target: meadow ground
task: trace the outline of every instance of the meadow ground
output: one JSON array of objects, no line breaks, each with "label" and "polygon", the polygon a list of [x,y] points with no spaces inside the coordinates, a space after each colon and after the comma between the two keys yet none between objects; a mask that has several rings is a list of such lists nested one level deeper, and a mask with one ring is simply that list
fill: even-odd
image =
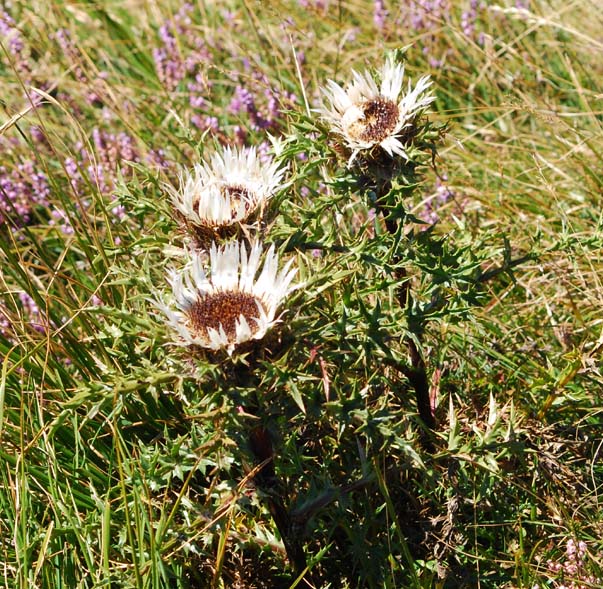
[{"label": "meadow ground", "polygon": [[[190,1],[104,0],[78,2],[5,0],[0,11],[0,243],[2,262],[0,296],[0,575],[6,588],[443,588],[572,589],[603,586],[603,380],[600,357],[603,350],[603,8],[598,0],[457,1],[279,0]],[[214,158],[226,148],[257,150],[256,184],[248,184],[244,169],[228,187],[245,223],[203,225],[201,198],[179,186],[194,165]],[[409,109],[382,98],[392,88],[376,88],[373,128],[354,109],[328,117],[330,79],[344,89],[357,71],[357,88],[383,76],[383,63],[405,64],[402,97],[429,74],[431,103]],[[393,143],[367,146],[366,137],[391,115],[407,121]],[[256,261],[232,262],[254,244]],[[214,317],[214,311],[231,318],[227,335]],[[269,185],[255,210],[247,197]],[[209,275],[187,274],[191,257]],[[404,156],[383,149],[400,144]],[[251,318],[242,328],[239,308]]]}]

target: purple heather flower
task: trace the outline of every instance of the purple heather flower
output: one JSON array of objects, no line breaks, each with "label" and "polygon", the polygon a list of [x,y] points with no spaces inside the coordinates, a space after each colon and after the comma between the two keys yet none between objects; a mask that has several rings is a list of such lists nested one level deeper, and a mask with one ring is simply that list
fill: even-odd
[{"label": "purple heather flower", "polygon": [[138,161],[138,156],[136,148],[134,142],[133,138],[129,135],[121,131],[117,136],[118,151],[120,159],[128,161]]},{"label": "purple heather flower", "polygon": [[30,135],[32,139],[35,143],[41,144],[45,144],[48,142],[46,136],[44,132],[40,127],[36,125],[32,125],[30,128]]},{"label": "purple heather flower", "polygon": [[18,227],[28,223],[31,219],[34,208],[38,206],[47,206],[50,190],[47,178],[45,174],[36,170],[33,161],[26,160],[10,171],[4,167],[0,167],[0,224],[10,219],[12,224]]},{"label": "purple heather flower", "polygon": [[[113,134],[95,127],[92,132],[92,138],[98,162],[100,166],[106,168],[106,171],[110,177],[111,183],[115,180],[118,170],[122,173],[127,175],[129,168],[121,164],[125,161],[140,161],[139,155],[133,139],[131,136],[123,132],[117,134]],[[91,159],[87,153],[83,153],[84,159]]]},{"label": "purple heather flower", "polygon": [[375,25],[379,31],[384,31],[388,13],[388,12],[385,6],[385,2],[382,0],[374,0],[374,14],[373,18]]},{"label": "purple heather flower", "polygon": [[63,209],[57,208],[53,208],[50,212],[51,217],[50,224],[59,228],[61,232],[65,235],[71,235],[74,233],[74,229],[69,218],[67,214]]},{"label": "purple heather flower", "polygon": [[329,4],[329,0],[298,0],[298,4],[303,8],[313,8],[319,11],[323,11],[323,12],[327,10]]},{"label": "purple heather flower", "polygon": [[189,104],[196,109],[203,109],[206,105],[206,101],[202,94],[207,94],[208,86],[207,81],[202,73],[198,72],[195,77],[195,81],[188,84],[187,86],[190,97],[189,98]]},{"label": "purple heather flower", "polygon": [[245,129],[237,124],[233,130],[235,141],[237,145],[242,146],[246,145],[247,139],[247,133]]},{"label": "purple heather flower", "polygon": [[446,184],[447,177],[444,173],[441,177],[437,178],[435,194],[427,197],[423,205],[423,209],[421,216],[424,221],[429,224],[434,224],[439,220],[439,216],[438,212],[445,203],[454,198],[455,194],[453,190]]},{"label": "purple heather flower", "polygon": [[422,216],[423,220],[427,225],[421,227],[421,230],[425,230],[428,229],[428,225],[432,225],[438,222],[439,216],[437,212],[433,206],[432,200],[428,200],[424,205]]},{"label": "purple heather flower", "polygon": [[[11,57],[11,65],[20,75],[25,86],[31,85],[31,76],[30,55],[29,49],[25,45],[21,32],[17,27],[12,17],[6,12],[0,10],[0,38],[5,45]],[[34,100],[39,97],[36,94],[29,99]],[[2,40],[1,37],[6,37]]]},{"label": "purple heather flower", "polygon": [[[113,193],[119,173],[127,176],[131,171],[129,167],[123,165],[123,161],[141,161],[132,137],[124,132],[114,134],[95,128],[92,133],[92,139],[95,149],[95,154],[94,158],[85,149],[81,149],[81,161],[77,162],[70,158],[65,161],[65,168],[74,191],[79,194],[83,181],[80,173],[80,169],[84,170],[90,180],[101,194],[109,196],[114,199]],[[117,221],[121,221],[126,213],[119,203],[112,203],[112,212]],[[83,201],[81,206],[88,207],[88,201]]]},{"label": "purple heather flower", "polygon": [[179,83],[184,77],[186,72],[186,68],[179,51],[174,37],[168,27],[164,25],[159,30],[159,34],[164,46],[160,48],[154,48],[152,53],[155,63],[158,76],[160,80],[167,89],[171,91],[175,90]]},{"label": "purple heather flower", "polygon": [[236,114],[244,112],[248,115],[253,129],[261,129],[267,127],[267,123],[261,115],[256,105],[254,96],[250,90],[242,86],[237,86],[235,89],[235,93],[228,108],[231,113]]},{"label": "purple heather flower", "polygon": [[9,40],[8,47],[10,52],[14,55],[20,55],[24,51],[25,45],[21,36],[22,35],[13,35]]},{"label": "purple heather flower", "polygon": [[[443,22],[449,20],[451,4],[451,0],[414,0],[409,3],[402,3],[400,8],[399,17],[396,21],[401,28],[410,30],[413,34],[417,32],[428,33],[440,27]],[[438,41],[438,36],[434,33],[422,35],[422,51],[427,57],[431,67],[435,69],[441,67],[444,62],[444,56],[440,55],[432,55],[436,51],[441,51]]]},{"label": "purple heather flower", "polygon": [[258,158],[262,164],[267,164],[272,161],[271,148],[271,143],[268,141],[262,141],[258,147]]},{"label": "purple heather flower", "polygon": [[179,34],[185,34],[187,30],[191,25],[192,21],[190,17],[190,13],[194,10],[193,4],[189,2],[185,2],[174,16],[174,24],[176,29]]},{"label": "purple heather flower", "polygon": [[264,93],[267,99],[268,120],[274,121],[279,117],[280,113],[280,100],[278,96],[275,91],[269,88],[264,91]]},{"label": "purple heather flower", "polygon": [[601,586],[601,580],[588,573],[585,560],[587,552],[587,545],[582,541],[577,542],[571,538],[566,542],[565,559],[557,561],[549,559],[547,562],[547,567],[549,571],[560,578],[554,581],[552,586],[556,589],[582,589],[588,587]]},{"label": "purple heather flower", "polygon": [[471,0],[469,10],[463,12],[461,16],[461,27],[463,32],[466,36],[470,37],[474,34],[475,30],[475,25],[477,18],[477,13],[479,4],[479,0]]},{"label": "purple heather flower", "polygon": [[29,315],[35,315],[39,314],[39,308],[30,295],[25,292],[20,292],[18,297],[23,307],[23,310]]},{"label": "purple heather flower", "polygon": [[7,37],[12,34],[15,29],[15,22],[9,14],[4,11],[0,12],[0,34]]},{"label": "purple heather flower", "polygon": [[20,302],[22,306],[22,312],[25,318],[34,329],[36,331],[40,333],[46,333],[46,326],[43,315],[38,306],[30,295],[25,292],[20,292],[18,296]]},{"label": "purple heather flower", "polygon": [[210,131],[214,133],[218,133],[219,129],[219,122],[217,117],[209,116],[202,116],[197,114],[191,115],[191,120],[192,124],[202,131]]},{"label": "purple heather flower", "polygon": [[70,33],[65,29],[59,29],[55,32],[54,37],[62,50],[66,59],[72,66],[73,73],[77,81],[83,84],[87,83],[88,81],[86,74],[79,64],[81,61],[81,54],[73,42]]},{"label": "purple heather flower", "polygon": [[194,84],[189,84],[190,99],[189,100],[191,107],[201,110],[207,105],[206,100],[201,96],[195,96],[193,88]]},{"label": "purple heather flower", "polygon": [[79,194],[81,188],[82,182],[82,178],[80,172],[79,167],[77,163],[73,158],[69,157],[64,160],[64,168],[66,172],[74,193]]},{"label": "purple heather flower", "polygon": [[281,29],[286,31],[295,27],[295,21],[291,16],[287,16],[280,24]]},{"label": "purple heather flower", "polygon": [[255,110],[255,105],[252,93],[245,87],[238,85],[236,88],[228,109],[233,114],[238,114],[242,112],[248,112],[251,110]]},{"label": "purple heather flower", "polygon": [[95,307],[101,306],[103,305],[103,301],[102,300],[97,294],[93,294],[90,298],[89,302],[91,303],[89,304]]},{"label": "purple heather flower", "polygon": [[402,21],[410,25],[414,31],[423,31],[432,29],[438,26],[440,21],[446,18],[449,12],[449,0],[417,0],[404,5],[402,9]]},{"label": "purple heather flower", "polygon": [[111,212],[113,214],[117,221],[122,221],[126,216],[126,210],[124,205],[119,204],[112,208]]},{"label": "purple heather flower", "polygon": [[9,338],[11,330],[12,324],[9,317],[8,312],[5,305],[0,302],[0,335],[5,338]]},{"label": "purple heather flower", "polygon": [[29,63],[29,53],[26,49],[24,40],[20,30],[16,26],[14,19],[6,11],[0,11],[0,36],[5,37],[7,41],[4,41],[8,51],[12,57],[12,64],[21,75],[28,85],[30,81],[31,69]]},{"label": "purple heather flower", "polygon": [[454,198],[455,194],[453,190],[446,183],[448,179],[447,175],[443,174],[442,176],[437,178],[436,183],[436,198],[439,204],[444,204],[453,198]]},{"label": "purple heather flower", "polygon": [[222,16],[226,23],[233,25],[235,22],[236,17],[236,13],[232,11],[228,10],[223,10],[222,12]]},{"label": "purple heather flower", "polygon": [[148,153],[146,158],[149,163],[154,166],[163,169],[168,168],[170,165],[166,157],[166,155],[163,149],[159,148],[160,149],[151,149]]},{"label": "purple heather flower", "polygon": [[100,164],[90,164],[87,168],[87,173],[91,180],[96,186],[99,192],[103,194],[107,194],[111,192],[111,187],[105,178],[104,167]]},{"label": "purple heather flower", "polygon": [[201,130],[206,130],[204,119],[204,117],[196,113],[191,116],[191,123],[197,128]]},{"label": "purple heather flower", "polygon": [[189,14],[194,8],[192,4],[186,2],[175,15],[173,19],[169,20],[160,27],[158,31],[162,46],[152,50],[157,73],[160,80],[169,91],[175,90],[180,82],[184,79],[187,73],[193,71],[198,63],[203,61],[207,54],[201,41],[196,40],[198,53],[193,60],[189,57],[186,61],[181,54],[176,40],[175,33],[185,38],[194,36],[190,33],[191,19]]}]

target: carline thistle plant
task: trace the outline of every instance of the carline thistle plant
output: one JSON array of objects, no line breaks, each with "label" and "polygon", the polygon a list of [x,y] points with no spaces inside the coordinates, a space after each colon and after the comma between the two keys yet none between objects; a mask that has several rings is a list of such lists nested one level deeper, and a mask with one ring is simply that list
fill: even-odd
[{"label": "carline thistle plant", "polygon": [[[375,77],[369,70],[362,73],[352,70],[352,81],[343,87],[329,79],[323,91],[322,117],[330,126],[333,133],[341,138],[344,149],[349,150],[348,168],[353,169],[354,180],[348,185],[351,192],[359,190],[365,193],[382,216],[387,231],[393,239],[398,235],[407,218],[404,199],[418,186],[417,169],[425,159],[425,149],[431,150],[434,156],[433,140],[435,136],[431,130],[429,122],[421,122],[421,117],[436,98],[429,90],[432,84],[428,75],[422,76],[414,87],[409,80],[407,92],[403,92],[404,66],[390,53]],[[404,262],[404,248],[410,247],[409,239],[402,239],[385,264],[395,267],[393,272],[400,285],[395,291],[399,306],[407,314],[408,334],[405,340],[409,359],[408,366],[398,366],[415,391],[419,416],[429,429],[436,427],[425,363],[418,344],[423,330],[423,320],[410,316],[409,304],[412,300],[409,277]]]},{"label": "carline thistle plant", "polygon": [[[267,230],[259,213],[281,186],[285,168],[269,159],[261,161],[254,148],[236,149],[227,147],[207,161],[181,172],[179,189],[165,185],[178,219],[193,239],[188,262],[182,269],[172,271],[168,279],[172,289],[172,302],[154,301],[166,317],[181,346],[227,353],[233,364],[223,363],[229,393],[240,400],[242,413],[256,418],[248,434],[249,447],[255,459],[257,471],[253,478],[282,538],[288,558],[296,574],[301,575],[307,567],[301,538],[292,517],[292,499],[279,481],[275,465],[276,455],[268,425],[272,420],[265,410],[260,392],[256,390],[258,361],[263,355],[258,343],[278,321],[278,310],[292,290],[296,271],[291,260],[279,270],[279,259],[273,244],[265,253],[261,235]],[[323,115],[350,152],[348,167],[360,161],[359,176],[369,176],[377,194],[377,210],[382,213],[392,238],[404,218],[388,217],[389,201],[402,195],[391,188],[395,181],[412,174],[416,165],[411,147],[414,139],[424,137],[426,127],[417,121],[435,99],[428,91],[431,84],[428,76],[423,76],[415,87],[408,83],[408,93],[403,93],[404,66],[389,56],[375,79],[369,72],[353,73],[353,82],[345,88],[330,80],[324,93],[331,106],[323,108]],[[408,379],[416,391],[419,413],[428,427],[435,425],[424,393],[427,388],[425,367],[414,339],[410,336],[406,342],[411,360],[407,372]],[[406,311],[409,283],[400,262],[400,251],[383,263],[396,268],[400,306]]]},{"label": "carline thistle plant", "polygon": [[[235,363],[242,357],[232,358],[236,348],[244,353],[251,350],[279,320],[277,311],[282,302],[295,287],[292,283],[297,271],[291,260],[279,271],[279,259],[273,244],[263,256],[264,247],[260,238],[225,241],[250,229],[243,223],[250,223],[257,234],[263,230],[257,212],[280,186],[284,170],[267,158],[261,161],[254,148],[238,150],[226,147],[221,153],[216,153],[209,163],[197,164],[192,172],[182,171],[179,192],[169,186],[165,187],[187,230],[194,233],[189,263],[181,270],[173,270],[169,278],[177,310],[160,300],[154,301],[179,337],[178,343],[189,348],[200,348],[216,352],[225,351]],[[284,542],[289,559],[298,573],[306,567],[301,545],[292,537],[286,502],[274,489],[280,488],[274,469],[274,453],[270,435],[266,427],[256,424],[249,432],[249,446],[259,467],[253,478],[257,487],[265,492],[267,507]],[[253,358],[238,363],[236,372],[243,381],[253,381],[257,365]],[[251,400],[248,407],[238,407],[245,413],[261,413],[261,402]],[[207,244],[209,235],[212,241],[207,252]],[[236,389],[236,382],[229,387]]]}]

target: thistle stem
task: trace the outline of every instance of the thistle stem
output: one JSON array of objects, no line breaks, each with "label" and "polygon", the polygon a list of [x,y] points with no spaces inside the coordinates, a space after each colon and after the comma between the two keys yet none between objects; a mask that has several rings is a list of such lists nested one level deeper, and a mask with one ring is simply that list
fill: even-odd
[{"label": "thistle stem", "polygon": [[[405,343],[410,355],[410,366],[402,369],[414,390],[419,416],[427,428],[431,430],[435,428],[436,424],[431,405],[426,365],[414,338],[406,336]],[[397,299],[401,309],[406,310],[410,299],[410,282],[405,268],[400,268],[394,273],[401,284],[397,291]],[[381,188],[381,198],[377,199],[376,209],[382,215],[387,230],[392,236],[397,234],[399,227],[398,221],[391,218],[383,204],[383,198],[391,188],[391,182]],[[394,255],[393,262],[400,262],[399,256]],[[416,338],[420,338],[420,333],[413,333]]]},{"label": "thistle stem", "polygon": [[[307,569],[306,560],[297,526],[292,520],[288,506],[285,486],[276,473],[274,461],[275,453],[270,433],[264,424],[265,414],[262,410],[261,399],[257,393],[251,396],[253,400],[244,407],[245,412],[260,418],[259,423],[250,430],[248,435],[249,447],[255,459],[255,465],[253,481],[259,493],[260,500],[267,508],[272,517],[283,543],[287,557],[296,576],[301,576]],[[250,356],[248,365],[235,368],[231,375],[232,379],[237,385],[247,387],[257,387],[257,380],[254,375],[257,364],[257,358]]]},{"label": "thistle stem", "polygon": [[268,430],[262,426],[258,426],[251,431],[249,437],[250,447],[259,465],[262,465],[254,477],[254,483],[261,492],[260,498],[264,502],[274,521],[283,542],[287,556],[296,575],[301,575],[306,569],[306,560],[299,536],[296,532],[296,527],[285,504],[283,496],[283,486],[276,474],[274,466],[274,451]]}]

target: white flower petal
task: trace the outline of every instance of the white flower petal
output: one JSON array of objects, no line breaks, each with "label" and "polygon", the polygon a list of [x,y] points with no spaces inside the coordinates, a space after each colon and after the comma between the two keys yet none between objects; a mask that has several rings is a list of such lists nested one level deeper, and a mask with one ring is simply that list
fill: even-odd
[{"label": "white flower petal", "polygon": [[404,66],[401,64],[396,64],[391,56],[386,61],[381,73],[381,95],[393,101],[396,101],[402,89],[402,86],[404,74]]},{"label": "white flower petal", "polygon": [[236,331],[236,342],[240,343],[251,340],[253,337],[253,333],[246,319],[243,315],[240,315],[238,320],[237,320],[235,329]]}]

